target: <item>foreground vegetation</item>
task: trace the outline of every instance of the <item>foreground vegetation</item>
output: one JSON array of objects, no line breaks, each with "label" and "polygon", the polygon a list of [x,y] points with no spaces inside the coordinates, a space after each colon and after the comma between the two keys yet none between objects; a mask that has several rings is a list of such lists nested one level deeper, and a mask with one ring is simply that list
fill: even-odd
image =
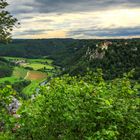
[{"label": "foreground vegetation", "polygon": [[[58,139],[65,140],[63,139],[76,140],[82,139],[93,140],[118,140],[122,139],[125,140],[138,140],[140,136],[140,109],[140,99],[138,94],[137,83],[131,82],[129,79],[130,74],[126,75],[122,78],[118,78],[107,82],[103,80],[102,74],[99,69],[97,73],[90,72],[83,77],[79,76],[77,77],[73,77],[66,75],[59,78],[55,78],[49,82],[46,86],[41,87],[40,93],[34,100],[30,99],[28,101],[24,101],[18,113],[22,116],[18,120],[10,117],[13,116],[6,116],[9,121],[5,121],[7,127],[2,129],[6,130],[7,128],[9,131],[6,135],[6,139],[17,139],[26,140],[30,139],[39,140],[50,139],[54,140]],[[10,89],[5,88],[1,90],[1,99],[6,100],[8,96],[12,94],[17,95]],[[14,126],[16,122],[21,126],[12,134],[10,131]],[[1,133],[1,138],[5,138],[5,134]],[[3,110],[5,114],[6,114],[6,110]],[[0,116],[1,120],[4,116]]]}]

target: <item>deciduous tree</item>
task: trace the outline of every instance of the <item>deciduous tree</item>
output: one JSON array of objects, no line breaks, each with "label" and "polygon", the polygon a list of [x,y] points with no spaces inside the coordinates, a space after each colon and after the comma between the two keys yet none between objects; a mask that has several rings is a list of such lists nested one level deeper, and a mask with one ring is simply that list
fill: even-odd
[{"label": "deciduous tree", "polygon": [[13,29],[13,28],[17,22],[17,19],[15,18],[7,11],[5,9],[8,5],[8,3],[4,0],[0,0],[0,42],[7,42],[11,40],[11,32]]}]

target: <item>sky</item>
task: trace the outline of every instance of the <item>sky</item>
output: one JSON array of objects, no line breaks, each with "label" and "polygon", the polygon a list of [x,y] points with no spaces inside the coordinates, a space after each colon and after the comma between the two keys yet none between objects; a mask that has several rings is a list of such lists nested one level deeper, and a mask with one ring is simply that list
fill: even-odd
[{"label": "sky", "polygon": [[10,4],[6,9],[13,14],[19,21],[21,25],[16,27],[13,32],[13,38],[25,38],[29,39],[31,38],[35,39],[39,38],[80,38],[80,39],[84,38],[88,39],[103,38],[123,38],[140,37],[140,0],[6,0]]}]

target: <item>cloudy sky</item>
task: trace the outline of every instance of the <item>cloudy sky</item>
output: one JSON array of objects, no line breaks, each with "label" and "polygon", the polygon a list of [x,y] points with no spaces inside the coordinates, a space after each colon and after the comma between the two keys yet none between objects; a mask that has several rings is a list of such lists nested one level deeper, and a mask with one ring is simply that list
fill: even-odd
[{"label": "cloudy sky", "polygon": [[13,15],[17,17],[21,25],[14,30],[13,34],[14,38],[104,38],[133,37],[140,37],[140,0],[6,0],[9,4],[8,9]]}]

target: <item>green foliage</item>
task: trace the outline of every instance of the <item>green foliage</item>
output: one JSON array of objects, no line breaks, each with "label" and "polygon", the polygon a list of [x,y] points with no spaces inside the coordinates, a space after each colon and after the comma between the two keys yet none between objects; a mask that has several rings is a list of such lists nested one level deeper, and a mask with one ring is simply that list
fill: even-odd
[{"label": "green foliage", "polygon": [[5,83],[9,83],[13,84],[13,83],[21,81],[19,80],[21,79],[14,77],[3,77],[5,78],[0,78],[0,84]]},{"label": "green foliage", "polygon": [[11,133],[2,133],[1,131],[0,135],[0,139],[3,140],[15,140],[15,139],[12,135]]},{"label": "green foliage", "polygon": [[[71,74],[72,75],[76,75],[80,73],[82,75],[86,74],[88,68],[93,71],[98,68],[99,68],[103,69],[104,77],[105,79],[110,80],[108,79],[113,79],[117,77],[122,77],[124,72],[125,74],[133,69],[135,69],[135,76],[133,77],[135,80],[139,78],[140,72],[139,70],[140,66],[139,59],[140,61],[140,43],[139,39],[133,39],[131,40],[110,40],[112,43],[112,45],[108,46],[108,49],[106,50],[99,51],[100,48],[96,46],[100,41],[96,42],[88,41],[90,42],[86,44],[85,43],[86,47],[82,47],[76,53],[67,63],[67,67],[66,68],[67,72]],[[127,41],[127,45],[125,44]],[[101,57],[103,54],[103,58]]]},{"label": "green foliage", "polygon": [[133,140],[138,140],[140,136],[140,99],[137,95],[139,93],[135,85],[130,82],[126,74],[122,79],[116,79],[112,81],[105,82],[102,77],[102,73],[99,69],[97,73],[89,72],[86,76],[82,77],[71,77],[67,75],[62,77],[53,79],[53,80],[41,89],[40,94],[35,101],[30,101],[25,103],[21,109],[21,114],[23,115],[23,119],[21,121],[22,126],[16,135],[18,139],[25,140],[30,139],[39,140],[37,139],[43,140],[47,139],[54,140],[58,139],[63,140],[77,140],[81,139],[90,140]]},{"label": "green foliage", "polygon": [[12,16],[9,12],[4,10],[8,5],[8,3],[4,0],[0,0],[0,41],[3,42],[3,41],[6,42],[10,40],[11,38],[11,33],[10,33],[13,29],[14,26],[17,21],[17,19]]},{"label": "green foliage", "polygon": [[[52,64],[55,64],[65,69],[64,73],[68,73],[72,75],[76,75],[80,73],[82,75],[86,74],[87,70],[87,68],[89,68],[93,71],[94,69],[99,68],[103,69],[104,77],[106,79],[112,79],[118,77],[122,77],[123,73],[129,72],[131,69],[135,69],[135,73],[134,79],[138,80],[140,73],[139,75],[140,62],[139,64],[140,56],[140,39],[136,39],[116,40],[108,40],[112,42],[112,45],[109,46],[107,50],[100,50],[100,48],[98,48],[98,50],[96,45],[102,43],[100,42],[104,42],[104,40],[88,40],[60,39],[42,39],[38,40],[12,40],[14,41],[10,44],[6,45],[1,45],[0,48],[0,55],[5,56],[12,56],[30,58],[36,58],[45,57],[54,60]],[[30,62],[36,64],[32,64],[33,68],[38,69],[37,67],[44,67],[45,62],[39,60],[34,59],[34,60],[30,59]],[[97,50],[99,56],[93,57],[96,51],[97,48],[98,52]],[[40,65],[36,65],[38,66],[34,65],[39,63],[38,62],[42,64]],[[102,60],[101,58],[102,54],[104,54]]]},{"label": "green foliage", "polygon": [[5,131],[9,132],[9,129],[10,131],[12,127],[16,121],[8,112],[7,107],[11,102],[12,100],[12,96],[15,96],[16,94],[16,92],[10,87],[12,86],[5,86],[4,88],[0,88],[0,111],[1,109],[0,116],[0,131]]},{"label": "green foliage", "polygon": [[4,77],[8,77],[12,75],[13,69],[11,66],[5,65],[1,64],[3,65],[0,64],[0,78]]}]

